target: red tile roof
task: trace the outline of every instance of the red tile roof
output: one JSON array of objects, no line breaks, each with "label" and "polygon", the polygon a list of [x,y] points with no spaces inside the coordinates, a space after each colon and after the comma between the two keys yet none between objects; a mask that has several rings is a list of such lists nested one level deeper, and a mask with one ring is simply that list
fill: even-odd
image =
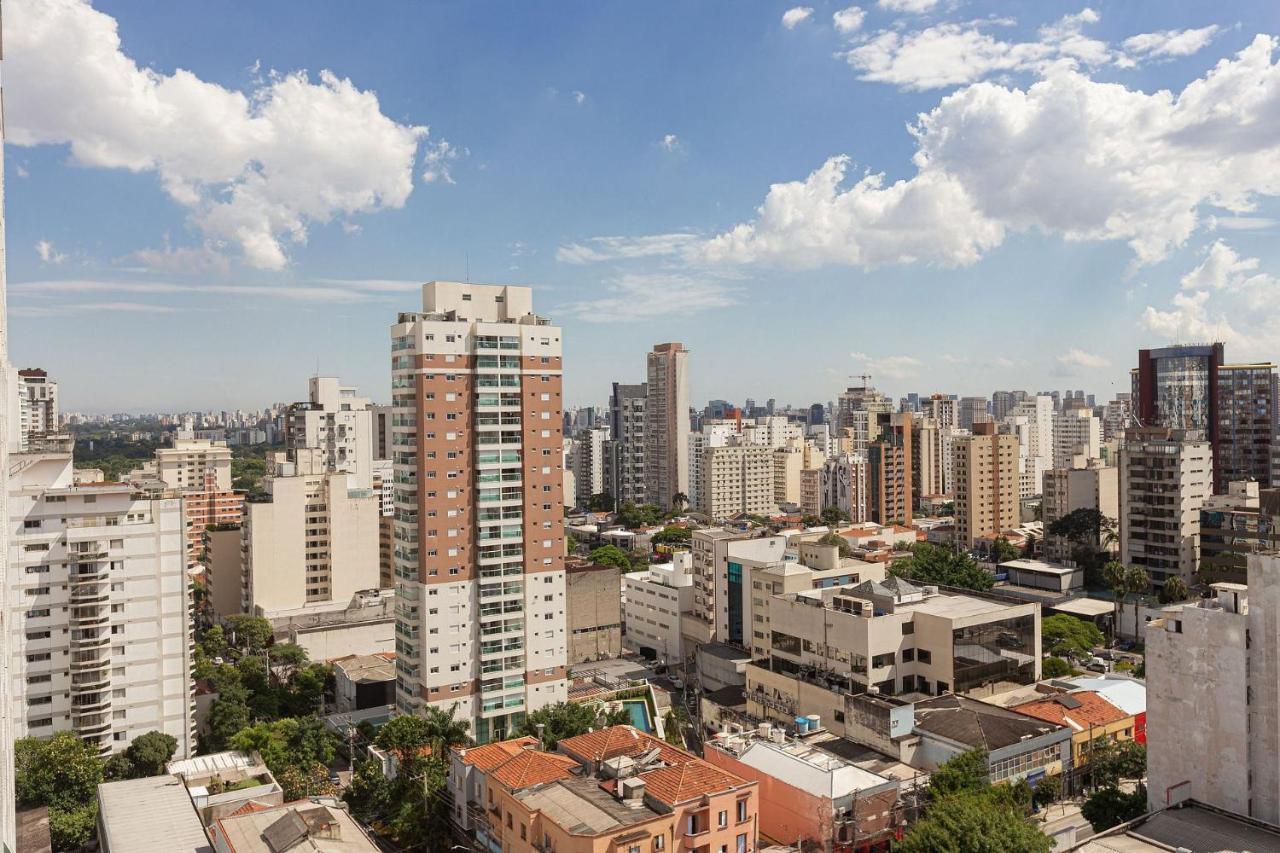
[{"label": "red tile roof", "polygon": [[518,790],[563,779],[572,778],[579,765],[576,761],[567,756],[530,749],[522,750],[499,765],[488,774],[490,780],[496,781],[512,790]]},{"label": "red tile roof", "polygon": [[[1088,729],[1090,725],[1105,725],[1116,722],[1131,716],[1093,691],[1081,691],[1049,699],[1032,701],[1021,705],[1012,706],[1012,710],[1050,722],[1070,726],[1076,731]],[[1067,707],[1074,703],[1078,703],[1078,707]]]},{"label": "red tile roof", "polygon": [[484,772],[488,772],[529,746],[536,747],[538,739],[528,736],[474,747],[452,747],[454,751],[464,763],[471,765]]},{"label": "red tile roof", "polygon": [[644,780],[646,791],[660,801],[672,806],[709,795],[725,792],[749,784],[746,780],[725,771],[700,759],[694,759],[681,765],[662,768],[640,774],[640,778]]},{"label": "red tile roof", "polygon": [[656,748],[660,750],[659,759],[668,764],[682,764],[695,759],[693,755],[674,747],[662,740],[647,734],[629,725],[617,725],[565,739],[559,742],[559,750],[576,756],[586,761],[601,761],[620,756],[634,756]]}]

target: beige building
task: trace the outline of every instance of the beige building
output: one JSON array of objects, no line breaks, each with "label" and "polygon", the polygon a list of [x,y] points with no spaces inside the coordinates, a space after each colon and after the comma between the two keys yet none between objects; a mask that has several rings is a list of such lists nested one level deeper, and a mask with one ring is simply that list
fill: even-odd
[{"label": "beige building", "polygon": [[727,612],[727,590],[718,579],[725,569],[730,543],[748,539],[753,535],[749,531],[729,530],[721,528],[706,528],[693,531],[690,545],[693,561],[694,590],[692,605],[680,620],[686,648],[693,648],[700,644],[725,640],[717,624],[718,615]]},{"label": "beige building", "polygon": [[775,495],[774,448],[762,445],[735,444],[704,448],[700,472],[702,478],[698,488],[699,510],[714,519],[727,519],[742,513],[766,515],[776,511]]},{"label": "beige building", "polygon": [[9,442],[11,451],[24,452],[46,449],[45,440],[59,435],[58,385],[56,381],[50,378],[45,370],[38,368],[12,369],[9,377],[10,427]]},{"label": "beige building", "polygon": [[[1079,509],[1091,509],[1114,521],[1118,521],[1119,513],[1118,492],[1119,468],[1104,466],[1100,460],[1094,460],[1086,467],[1069,469],[1056,468],[1046,472],[1043,483],[1042,507],[1045,535],[1042,543],[1046,559],[1055,562],[1071,559],[1072,544],[1063,538],[1050,535],[1047,530],[1055,521]],[[1100,548],[1105,543],[1093,543]]]},{"label": "beige building", "polygon": [[411,713],[429,704],[446,710],[455,704],[479,743],[500,738],[520,725],[527,713],[567,698],[567,653],[563,465],[562,330],[534,312],[531,288],[436,281],[424,284],[422,311],[401,313],[391,329],[393,403],[392,440],[396,488],[395,554],[397,594],[398,709]]},{"label": "beige building", "polygon": [[1212,493],[1213,467],[1211,446],[1200,433],[1159,427],[1129,429],[1120,452],[1119,467],[1119,519],[1120,559],[1125,565],[1145,568],[1153,584],[1160,584],[1169,577],[1178,576],[1189,584],[1199,567],[1200,509]]},{"label": "beige building", "polygon": [[912,420],[912,480],[915,504],[919,505],[922,498],[942,496],[945,492],[943,478],[942,445],[938,424],[933,418],[918,416]]},{"label": "beige building", "polygon": [[244,591],[245,587],[242,525],[237,524],[208,528],[203,532],[202,563],[204,569],[205,585],[208,601],[218,619],[245,612]]},{"label": "beige building", "polygon": [[689,467],[688,454],[690,426],[688,376],[688,351],[679,343],[657,344],[647,358],[647,377],[645,475],[648,500],[664,508],[670,507],[676,494],[688,497],[689,489],[688,475]]},{"label": "beige building", "polygon": [[972,548],[979,538],[995,537],[1019,525],[1020,491],[1018,469],[1018,438],[1013,435],[995,433],[995,424],[981,421],[973,426],[974,434],[960,439],[954,446],[955,494],[955,541],[961,548]]},{"label": "beige building", "polygon": [[822,503],[823,493],[823,468],[806,468],[800,472],[800,511],[802,515],[815,517],[819,516],[823,507]]},{"label": "beige building", "polygon": [[567,660],[570,665],[604,659],[620,657],[622,649],[621,626],[621,571],[619,567],[581,562],[566,564],[566,616],[569,639]]},{"label": "beige building", "polygon": [[372,470],[374,439],[373,414],[369,398],[360,396],[355,388],[342,386],[338,378],[315,376],[309,378],[309,400],[290,405],[285,416],[285,443],[288,450],[309,449],[318,453],[326,471],[352,473],[358,488],[372,488]]},{"label": "beige building", "polygon": [[1092,460],[1098,460],[1101,456],[1101,421],[1088,408],[1072,408],[1053,415],[1053,468],[1075,468],[1084,467]]},{"label": "beige building", "polygon": [[225,442],[202,439],[177,438],[173,447],[158,448],[155,453],[156,467],[155,475],[170,489],[204,491],[209,490],[225,492],[232,489],[231,464],[232,453]]},{"label": "beige building", "polygon": [[291,461],[278,452],[268,460],[268,475],[264,483],[270,500],[249,502],[242,530],[244,551],[243,588],[243,611],[271,618],[278,612],[309,606],[348,601],[357,591],[379,588],[379,497],[372,489],[355,487],[356,474],[329,471],[324,455],[308,448],[297,448]]}]

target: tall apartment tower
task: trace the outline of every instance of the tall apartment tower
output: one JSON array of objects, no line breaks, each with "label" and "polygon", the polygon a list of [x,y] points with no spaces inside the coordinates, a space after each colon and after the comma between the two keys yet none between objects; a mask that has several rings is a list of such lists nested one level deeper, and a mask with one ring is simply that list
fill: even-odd
[{"label": "tall apartment tower", "polygon": [[1017,404],[1027,399],[1027,392],[1019,390],[993,392],[991,402],[991,413],[993,420],[999,423],[1010,413]]},{"label": "tall apartment tower", "polygon": [[592,496],[606,491],[605,486],[605,455],[609,432],[608,428],[603,425],[584,429],[579,432],[574,448],[573,459],[573,470],[577,493],[573,498],[577,507],[586,509]]},{"label": "tall apartment tower", "polygon": [[1091,409],[1083,408],[1069,408],[1053,416],[1053,445],[1052,468],[1084,467],[1091,460],[1100,459],[1101,431],[1101,420],[1094,416]]},{"label": "tall apartment tower", "polygon": [[688,499],[688,455],[690,426],[688,376],[688,351],[679,343],[657,344],[647,358],[646,445],[645,467],[648,501],[669,509],[677,493]]},{"label": "tall apartment tower", "polygon": [[395,558],[397,594],[397,707],[407,714],[431,705],[447,710],[457,702],[459,718],[470,721],[472,736],[481,744],[516,731],[529,711],[567,699],[562,442],[562,332],[547,319],[534,314],[531,288],[434,281],[423,286],[423,311],[401,313],[391,328],[394,468],[396,484]]},{"label": "tall apartment tower", "polygon": [[960,427],[964,429],[971,429],[974,423],[989,420],[986,397],[964,397],[959,400],[958,413]]},{"label": "tall apartment tower", "polygon": [[610,445],[606,453],[606,487],[620,505],[624,503],[642,504],[647,502],[645,457],[646,451],[646,419],[647,385],[643,383],[630,385],[614,382],[610,399]]},{"label": "tall apartment tower", "polygon": [[1221,446],[1223,421],[1219,409],[1219,390],[1224,358],[1224,345],[1220,343],[1173,346],[1139,351],[1137,368],[1131,372],[1133,397],[1139,426],[1201,432],[1213,449],[1214,481],[1225,492],[1226,481],[1219,469],[1223,455]]},{"label": "tall apartment tower", "polygon": [[1212,491],[1212,448],[1199,431],[1156,427],[1142,427],[1129,430],[1120,451],[1119,520],[1120,560],[1126,565],[1143,567],[1154,584],[1161,584],[1170,576],[1178,576],[1189,584],[1199,565],[1200,510]]},{"label": "tall apartment tower", "polygon": [[180,497],[145,497],[129,485],[114,483],[75,485],[70,453],[13,454],[8,491],[10,596],[4,618],[10,652],[7,690],[19,685],[25,700],[12,721],[15,736],[47,736],[69,729],[105,754],[123,751],[136,736],[155,729],[175,737],[180,758],[195,752],[195,721],[192,673],[192,599],[185,552],[185,524]]},{"label": "tall apartment tower", "polygon": [[291,404],[285,417],[285,443],[288,450],[307,448],[321,452],[328,471],[353,473],[359,488],[371,488],[374,436],[372,411],[369,398],[359,396],[355,388],[341,386],[339,378],[315,376],[309,378],[309,401]]},{"label": "tall apartment tower", "polygon": [[880,421],[879,440],[870,445],[867,452],[868,509],[871,520],[882,525],[897,524],[910,525],[912,520],[913,492],[912,414],[908,413],[877,415]]},{"label": "tall apartment tower", "polygon": [[58,383],[50,378],[45,370],[38,368],[11,369],[10,419],[15,426],[11,436],[14,451],[22,452],[39,448],[41,440],[58,432]]},{"label": "tall apartment tower", "polygon": [[191,567],[199,565],[205,551],[204,533],[210,527],[241,524],[244,508],[244,494],[232,489],[231,452],[224,441],[176,438],[173,447],[159,448],[156,452],[156,476],[169,488],[182,494],[184,514],[187,524],[188,562]]},{"label": "tall apartment tower", "polygon": [[1276,366],[1271,363],[1223,364],[1219,371],[1217,402],[1217,417],[1219,425],[1219,440],[1215,448],[1215,494],[1227,493],[1229,483],[1254,479],[1263,489],[1274,486],[1271,480],[1271,462],[1274,431],[1277,425],[1274,418],[1275,401]]},{"label": "tall apartment tower", "polygon": [[974,425],[972,435],[960,438],[954,443],[955,507],[955,543],[962,548],[972,548],[978,539],[994,538],[1017,525],[1019,519],[1020,495],[1018,464],[1018,439],[1015,435],[995,433],[995,423],[979,422]]}]

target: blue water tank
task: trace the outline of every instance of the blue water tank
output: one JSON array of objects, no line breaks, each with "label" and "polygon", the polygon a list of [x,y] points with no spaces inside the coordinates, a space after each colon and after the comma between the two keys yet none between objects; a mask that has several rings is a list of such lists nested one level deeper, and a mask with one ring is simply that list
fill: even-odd
[{"label": "blue water tank", "polygon": [[797,716],[794,720],[797,732],[797,733],[802,734],[807,733],[809,726],[809,720],[804,716]]}]

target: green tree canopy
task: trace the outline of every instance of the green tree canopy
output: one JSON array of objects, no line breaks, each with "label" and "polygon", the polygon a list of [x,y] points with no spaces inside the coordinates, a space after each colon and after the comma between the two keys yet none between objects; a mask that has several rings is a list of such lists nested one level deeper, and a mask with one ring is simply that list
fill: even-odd
[{"label": "green tree canopy", "polygon": [[614,508],[614,496],[607,492],[604,492],[591,495],[588,501],[587,509],[592,512],[611,512]]},{"label": "green tree canopy", "polygon": [[966,790],[935,801],[894,848],[895,853],[1006,853],[1013,850],[1022,853],[1049,853],[1053,842],[1027,819],[1023,811],[1011,801],[1011,796],[1002,797],[989,790]]},{"label": "green tree canopy", "polygon": [[974,748],[953,757],[942,764],[930,777],[930,793],[932,797],[939,798],[959,793],[984,790],[989,787],[988,752],[980,748]]},{"label": "green tree canopy", "polygon": [[152,730],[136,737],[127,748],[124,754],[132,766],[132,778],[139,778],[162,775],[165,771],[165,767],[172,758],[177,748],[177,740],[167,733]]},{"label": "green tree canopy", "polygon": [[1159,591],[1159,599],[1161,603],[1170,604],[1187,600],[1189,593],[1188,586],[1182,578],[1173,576],[1165,580]]},{"label": "green tree canopy", "polygon": [[1115,786],[1106,786],[1092,793],[1081,806],[1081,813],[1091,824],[1095,832],[1100,832],[1139,817],[1145,813],[1147,808],[1147,797],[1145,787],[1139,784],[1133,793],[1125,793]]},{"label": "green tree canopy", "polygon": [[841,557],[852,557],[853,553],[853,549],[851,544],[848,539],[833,531],[823,535],[817,542],[823,545],[836,546]]},{"label": "green tree canopy", "polygon": [[264,650],[270,642],[273,634],[270,622],[265,618],[242,614],[237,614],[227,618],[227,629],[235,647],[250,654]]},{"label": "green tree canopy", "polygon": [[1086,657],[1091,655],[1095,647],[1102,645],[1104,638],[1103,634],[1093,623],[1065,614],[1056,614],[1042,619],[1042,646],[1044,650],[1056,656],[1074,655],[1078,657]]},{"label": "green tree canopy", "polygon": [[546,706],[526,716],[522,732],[527,735],[538,736],[537,725],[543,724],[543,743],[546,750],[554,750],[559,741],[571,737],[585,733],[597,725],[598,709],[587,703],[562,702]]},{"label": "green tree canopy", "polygon": [[104,766],[95,747],[69,731],[62,731],[47,739],[28,737],[17,740],[14,745],[15,789],[17,804],[24,808],[45,806],[49,808],[50,837],[55,850],[76,850],[93,839],[96,833],[96,789],[104,778]]},{"label": "green tree canopy", "polygon": [[1108,533],[1114,531],[1116,522],[1096,509],[1090,508],[1078,508],[1050,523],[1046,532],[1052,536],[1064,538],[1076,544],[1095,543],[1105,543]]},{"label": "green tree canopy", "polygon": [[671,545],[687,544],[691,541],[692,531],[689,527],[681,525],[668,525],[652,536],[651,540],[654,545],[664,544]]},{"label": "green tree canopy", "polygon": [[992,545],[991,554],[996,563],[1001,563],[1016,559],[1020,556],[1020,552],[1018,548],[1009,543],[1008,538],[1001,536],[996,539]]},{"label": "green tree canopy", "polygon": [[893,574],[918,583],[944,585],[980,591],[988,590],[994,585],[995,579],[991,573],[983,569],[967,554],[950,547],[936,545],[925,542],[918,542],[912,548],[912,556],[908,559],[900,560],[892,564],[891,570]]},{"label": "green tree canopy", "polygon": [[1115,786],[1123,779],[1140,779],[1146,774],[1147,760],[1147,751],[1145,745],[1132,740],[1118,741],[1108,738],[1098,741],[1089,757],[1092,784],[1099,787]]},{"label": "green tree canopy", "polygon": [[290,767],[306,775],[317,762],[327,767],[335,759],[338,736],[316,717],[299,718],[286,718],[245,727],[230,739],[230,748],[246,752],[258,751],[273,774],[278,776]]},{"label": "green tree canopy", "polygon": [[375,738],[376,745],[394,755],[402,771],[409,775],[415,775],[418,760],[430,749],[432,732],[431,727],[423,717],[410,714],[402,714],[393,718],[380,728]]},{"label": "green tree canopy", "polygon": [[630,530],[654,525],[663,520],[664,514],[659,506],[647,503],[638,506],[632,503],[628,502],[623,504],[617,511],[615,519],[618,523]]},{"label": "green tree canopy", "polygon": [[620,567],[624,572],[631,570],[631,562],[627,553],[614,545],[607,545],[596,548],[587,557],[592,563]]},{"label": "green tree canopy", "polygon": [[1044,659],[1042,665],[1042,676],[1045,678],[1059,678],[1068,676],[1072,674],[1073,670],[1069,663],[1061,657],[1054,656]]},{"label": "green tree canopy", "polygon": [[821,510],[820,517],[822,524],[831,527],[837,527],[840,523],[849,521],[849,514],[838,506],[833,505],[825,507]]},{"label": "green tree canopy", "polygon": [[1063,789],[1062,780],[1059,775],[1047,775],[1040,778],[1033,789],[1033,803],[1038,807],[1045,807],[1061,798]]}]

